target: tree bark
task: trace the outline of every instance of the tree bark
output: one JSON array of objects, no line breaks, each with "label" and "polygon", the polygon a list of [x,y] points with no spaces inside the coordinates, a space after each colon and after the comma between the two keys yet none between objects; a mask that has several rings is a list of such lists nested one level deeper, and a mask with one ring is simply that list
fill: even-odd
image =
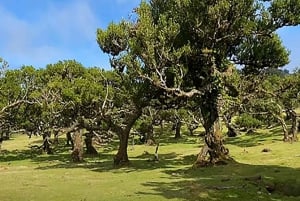
[{"label": "tree bark", "polygon": [[51,147],[51,143],[50,139],[51,133],[50,131],[45,131],[43,134],[43,142],[42,147],[43,151],[47,153],[48,154],[53,154],[52,148]]},{"label": "tree bark", "polygon": [[228,130],[227,132],[227,136],[230,137],[235,137],[239,135],[239,131],[232,125],[231,121],[231,117],[225,117],[224,115],[223,119],[226,126]]},{"label": "tree bark", "polygon": [[175,125],[175,139],[177,139],[181,138],[181,128],[182,124],[180,120],[176,120]]},{"label": "tree bark", "polygon": [[76,130],[74,134],[74,148],[71,155],[73,162],[74,162],[78,163],[83,161],[83,149],[82,136],[82,132],[81,134],[80,130]]},{"label": "tree bark", "polygon": [[114,164],[115,166],[126,165],[129,163],[128,155],[127,150],[128,145],[128,141],[130,130],[131,129],[126,129],[128,130],[124,130],[120,133],[119,134],[119,146],[117,154],[114,157]]},{"label": "tree bark", "polygon": [[67,146],[71,146],[73,148],[71,148],[73,151],[74,147],[74,143],[72,138],[71,131],[67,131],[66,134],[66,144]]},{"label": "tree bark", "polygon": [[292,122],[291,128],[289,132],[289,141],[293,142],[298,141],[297,133],[298,131],[298,127],[297,114],[294,110],[290,109],[291,110],[288,110],[289,115],[290,113],[291,120],[291,124]]},{"label": "tree bark", "polygon": [[199,126],[199,122],[193,121],[187,124],[187,126],[191,137],[192,136],[194,135],[194,130],[196,130]]},{"label": "tree bark", "polygon": [[57,128],[53,129],[54,138],[53,143],[54,144],[56,145],[59,144],[59,140],[58,136],[59,132],[59,129],[55,129]]},{"label": "tree bark", "polygon": [[84,139],[86,147],[86,154],[95,155],[99,154],[98,153],[94,146],[93,147],[92,141],[93,135],[90,131],[88,134],[87,132],[85,139]]},{"label": "tree bark", "polygon": [[0,140],[0,152],[1,154],[1,150],[3,139],[1,135]]},{"label": "tree bark", "polygon": [[[221,98],[219,98],[219,93],[211,92],[205,95],[208,96],[203,99],[208,101],[204,102],[200,105],[204,123],[205,133],[205,143],[204,148],[202,148],[195,163],[196,166],[204,166],[218,164],[226,164],[229,159],[229,151],[223,144],[222,136],[221,131],[221,121],[219,116],[219,112],[221,105]],[[208,159],[206,158],[208,154]]]},{"label": "tree bark", "polygon": [[277,115],[275,115],[276,118],[279,122],[282,128],[283,134],[284,136],[283,141],[289,141],[289,135],[288,131],[287,126],[283,118]]},{"label": "tree bark", "polygon": [[118,134],[119,140],[119,146],[117,154],[114,157],[114,165],[116,166],[127,165],[129,162],[128,155],[127,151],[128,143],[129,136],[131,129],[136,121],[141,115],[142,113],[142,109],[137,108],[136,110],[129,114],[128,115],[125,122],[126,122],[126,126],[124,127],[119,126],[113,123],[111,119],[109,118],[108,118],[104,120],[109,121],[110,126],[111,124],[111,129]]}]

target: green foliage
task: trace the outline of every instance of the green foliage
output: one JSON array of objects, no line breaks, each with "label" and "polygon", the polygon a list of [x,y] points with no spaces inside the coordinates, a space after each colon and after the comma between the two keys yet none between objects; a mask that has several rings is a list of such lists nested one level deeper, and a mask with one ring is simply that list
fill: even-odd
[{"label": "green foliage", "polygon": [[244,128],[251,129],[256,128],[260,128],[258,127],[262,126],[262,122],[259,120],[248,114],[245,113],[237,117],[236,121],[235,122],[239,127]]},{"label": "green foliage", "polygon": [[238,55],[238,59],[242,61],[245,66],[244,71],[254,73],[258,72],[267,67],[272,68],[276,68],[281,67],[289,63],[289,52],[282,46],[282,42],[277,34],[274,34],[269,37],[251,37],[244,42],[239,48],[240,48]]},{"label": "green foliage", "polygon": [[290,26],[295,26],[299,24],[300,22],[300,17],[299,13],[300,5],[300,1],[298,0],[273,0],[269,9],[269,10],[273,19],[273,26],[277,27],[289,25]]},{"label": "green foliage", "polygon": [[100,29],[97,30],[97,40],[98,44],[102,44],[100,47],[103,52],[108,53],[114,56],[118,55],[120,52],[124,51],[127,47],[127,41],[129,28],[130,28],[128,23],[124,21],[123,21],[119,24],[111,23],[108,27],[106,31],[104,31]]}]

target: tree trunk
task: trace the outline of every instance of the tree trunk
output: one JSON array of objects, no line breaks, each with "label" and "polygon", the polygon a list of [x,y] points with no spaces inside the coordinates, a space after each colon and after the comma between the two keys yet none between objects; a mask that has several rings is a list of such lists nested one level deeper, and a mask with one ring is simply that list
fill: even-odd
[{"label": "tree trunk", "polygon": [[[221,100],[219,97],[219,93],[215,92],[215,93],[211,92],[205,95],[208,96],[203,99],[208,101],[206,102],[202,102],[200,106],[204,123],[203,125],[205,129],[205,144],[198,156],[198,157],[195,163],[196,166],[204,166],[218,164],[226,164],[229,159],[229,150],[224,147],[222,138],[221,133],[221,121],[219,115]],[[208,154],[209,158],[206,160]]]},{"label": "tree trunk", "polygon": [[53,152],[52,153],[51,143],[50,139],[51,133],[50,131],[45,131],[43,134],[43,142],[42,147],[43,151],[47,153],[48,154],[52,154]]},{"label": "tree trunk", "polygon": [[84,139],[86,147],[86,154],[95,155],[99,154],[98,153],[96,149],[94,147],[92,143],[93,134],[90,132],[88,134],[87,132],[85,139]]},{"label": "tree trunk", "polygon": [[290,109],[288,113],[290,114],[291,120],[291,124],[292,122],[291,128],[289,132],[289,141],[293,142],[298,141],[297,133],[298,131],[298,127],[297,114],[294,110]]},{"label": "tree trunk", "polygon": [[175,125],[175,139],[177,139],[181,138],[181,126],[182,124],[180,120],[176,120]]},{"label": "tree trunk", "polygon": [[0,152],[1,154],[1,150],[3,139],[1,135],[0,140]]},{"label": "tree trunk", "polygon": [[232,125],[231,121],[231,117],[228,117],[224,116],[223,119],[226,126],[228,130],[227,132],[227,136],[230,137],[235,137],[239,135],[239,131]]},{"label": "tree trunk", "polygon": [[196,130],[199,126],[199,122],[193,121],[189,123],[188,124],[187,126],[191,137],[192,136],[194,135],[194,130]]},{"label": "tree trunk", "polygon": [[83,149],[82,136],[82,132],[81,134],[80,130],[76,130],[78,131],[75,131],[74,136],[74,148],[71,155],[73,162],[82,162],[83,160]]},{"label": "tree trunk", "polygon": [[150,146],[152,146],[156,144],[156,142],[154,138],[154,132],[153,125],[152,124],[148,125],[148,127],[146,135],[147,140],[146,138],[146,144]]},{"label": "tree trunk", "polygon": [[284,119],[279,116],[276,115],[275,117],[276,117],[280,124],[282,128],[284,137],[283,140],[283,141],[287,142],[285,141],[289,141],[289,135],[286,123],[285,123]]},{"label": "tree trunk", "polygon": [[130,130],[131,129],[126,129],[128,130],[124,130],[118,135],[119,137],[119,146],[118,151],[114,158],[114,165],[116,166],[125,165],[129,163],[128,155],[127,153],[128,141]]},{"label": "tree trunk", "polygon": [[71,132],[68,131],[66,134],[66,139],[67,143],[66,141],[67,144],[65,145],[70,146],[73,148],[71,148],[73,151],[74,147],[74,143],[72,137]]},{"label": "tree trunk", "polygon": [[59,144],[58,133],[59,135],[59,129],[53,129],[54,138],[53,143],[54,144],[56,145]]},{"label": "tree trunk", "polygon": [[140,108],[138,108],[130,114],[128,114],[128,117],[126,121],[127,125],[124,128],[112,123],[111,119],[106,119],[110,124],[112,126],[111,129],[117,133],[118,133],[119,139],[119,146],[117,154],[114,157],[114,165],[116,166],[127,165],[129,162],[127,150],[128,145],[128,141],[131,129],[136,121],[141,115],[142,113],[142,109]]}]

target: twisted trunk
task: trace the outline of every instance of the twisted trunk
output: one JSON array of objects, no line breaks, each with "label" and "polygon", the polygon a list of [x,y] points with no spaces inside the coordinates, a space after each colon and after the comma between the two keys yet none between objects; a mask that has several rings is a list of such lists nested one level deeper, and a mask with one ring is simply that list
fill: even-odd
[{"label": "twisted trunk", "polygon": [[282,128],[283,134],[284,136],[283,141],[289,141],[289,135],[288,131],[287,126],[283,118],[277,115],[274,115],[279,122]]},{"label": "twisted trunk", "polygon": [[129,114],[126,122],[127,123],[125,127],[121,127],[113,123],[112,122],[112,121],[108,119],[109,122],[113,131],[117,133],[119,138],[119,146],[117,154],[114,157],[114,164],[115,166],[126,165],[129,163],[128,155],[127,151],[128,143],[129,136],[131,129],[136,121],[141,115],[142,114],[142,110],[140,109],[138,109]]},{"label": "twisted trunk", "polygon": [[128,145],[128,141],[130,130],[130,129],[128,130],[122,130],[119,134],[119,146],[117,154],[114,157],[114,164],[115,166],[124,165],[128,164],[129,162],[127,150]]},{"label": "twisted trunk", "polygon": [[219,112],[221,101],[218,93],[212,93],[206,94],[205,100],[208,102],[204,102],[200,105],[203,119],[203,125],[205,129],[205,145],[201,150],[195,163],[196,166],[204,166],[216,164],[226,164],[229,159],[228,155],[229,151],[223,144],[222,136],[221,131],[221,121],[219,116]]}]

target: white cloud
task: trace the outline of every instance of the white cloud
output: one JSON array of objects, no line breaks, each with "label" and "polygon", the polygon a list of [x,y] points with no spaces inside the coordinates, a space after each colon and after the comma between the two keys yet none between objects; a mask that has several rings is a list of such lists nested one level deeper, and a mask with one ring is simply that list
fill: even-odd
[{"label": "white cloud", "polygon": [[1,39],[2,44],[1,48],[6,47],[8,52],[9,51],[14,51],[14,50],[18,52],[23,50],[22,49],[26,46],[27,46],[29,41],[32,40],[32,36],[31,32],[30,27],[27,22],[17,18],[7,11],[4,8],[0,7],[0,25],[1,23],[0,30],[1,36],[0,41]]},{"label": "white cloud", "polygon": [[12,66],[17,67],[24,64],[30,65],[34,63],[28,63],[34,61],[35,67],[44,67],[46,64],[55,62],[58,60],[72,58],[70,57],[76,58],[73,51],[76,46],[79,48],[84,46],[86,44],[95,43],[95,34],[97,26],[97,20],[88,3],[88,1],[70,1],[73,3],[64,4],[60,3],[52,4],[43,12],[38,12],[42,15],[35,16],[35,19],[30,21],[19,17],[0,6],[0,56],[7,60]]},{"label": "white cloud", "polygon": [[44,31],[50,31],[56,34],[64,40],[71,40],[75,37],[81,37],[84,39],[90,39],[95,38],[95,33],[97,25],[97,20],[87,1],[72,1],[74,3],[66,5],[56,4],[51,6],[45,15],[41,17],[40,23],[44,23]]}]

